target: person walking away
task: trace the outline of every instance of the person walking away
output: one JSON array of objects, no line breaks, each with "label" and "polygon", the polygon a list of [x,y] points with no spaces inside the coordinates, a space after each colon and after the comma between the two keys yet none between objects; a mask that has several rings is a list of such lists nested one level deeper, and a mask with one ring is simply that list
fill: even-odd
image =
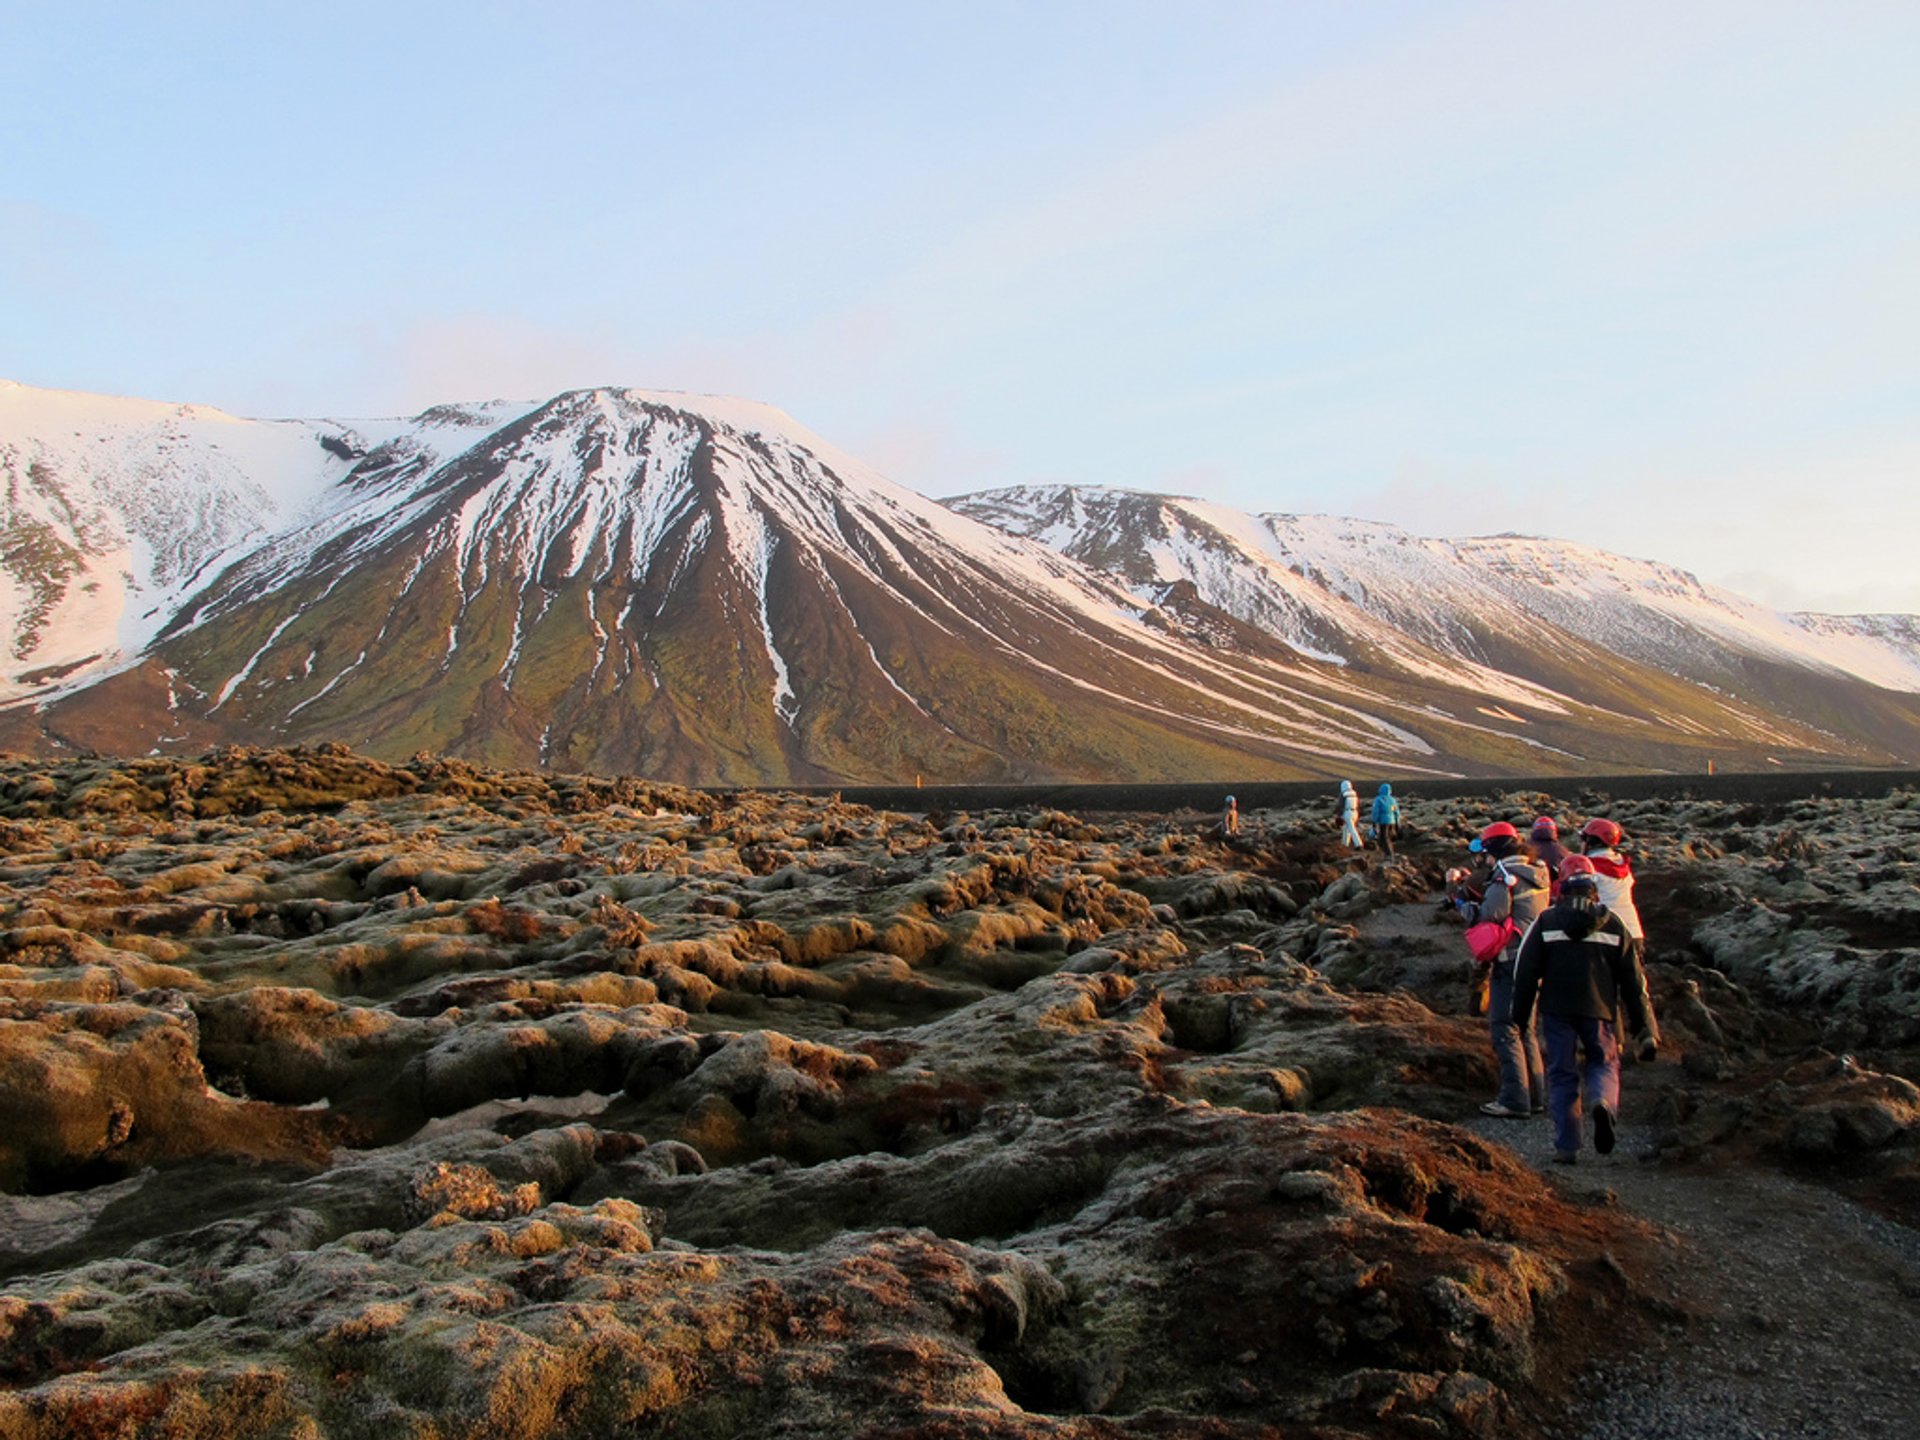
[{"label": "person walking away", "polygon": [[1350,848],[1363,848],[1363,842],[1358,829],[1358,798],[1351,781],[1342,780],[1340,784],[1339,819],[1341,826],[1341,843]]},{"label": "person walking away", "polygon": [[1645,963],[1644,929],[1634,898],[1634,879],[1630,859],[1618,849],[1624,837],[1622,828],[1609,818],[1592,818],[1581,827],[1580,837],[1582,852],[1592,863],[1600,903],[1619,918],[1639,950],[1642,967]]},{"label": "person walking away", "polygon": [[1525,1024],[1537,1009],[1546,1058],[1555,1163],[1575,1164],[1583,1141],[1583,1104],[1592,1121],[1594,1150],[1604,1156],[1615,1148],[1620,1090],[1620,1044],[1612,1023],[1616,1010],[1625,1008],[1641,1060],[1651,1061],[1657,1053],[1658,1031],[1638,953],[1621,919],[1600,902],[1595,864],[1586,856],[1569,856],[1562,868],[1560,898],[1541,915],[1519,948],[1511,1009],[1516,1024]]},{"label": "person walking away", "polygon": [[1552,881],[1551,889],[1557,894],[1557,885],[1561,864],[1572,853],[1559,841],[1557,824],[1550,816],[1539,816],[1533,821],[1528,838],[1528,848],[1534,860],[1546,866]]},{"label": "person walking away", "polygon": [[1390,783],[1382,783],[1371,805],[1371,821],[1379,846],[1390,858],[1395,854],[1394,843],[1399,825],[1400,813],[1399,802],[1392,792]]},{"label": "person walking away", "polygon": [[1523,1118],[1546,1107],[1546,1088],[1544,1070],[1535,1027],[1515,1025],[1512,1013],[1515,961],[1522,938],[1549,903],[1549,879],[1545,868],[1525,855],[1519,833],[1509,822],[1496,822],[1487,826],[1468,848],[1491,862],[1479,901],[1462,899],[1457,906],[1468,925],[1510,920],[1515,928],[1508,943],[1491,963],[1488,985],[1489,1039],[1500,1076],[1497,1097],[1480,1107],[1483,1113],[1499,1118]]},{"label": "person walking away", "polygon": [[1229,794],[1225,800],[1222,822],[1222,833],[1228,837],[1238,836],[1241,832],[1240,818],[1235,797]]},{"label": "person walking away", "polygon": [[[1619,848],[1623,839],[1623,828],[1611,819],[1596,817],[1586,821],[1579,832],[1582,852],[1593,864],[1600,903],[1619,918],[1633,940],[1638,965],[1644,975],[1647,960],[1644,929],[1634,896],[1634,879],[1630,860]],[[1620,1044],[1622,1064],[1630,1063],[1632,1055],[1625,1045],[1627,1034],[1623,1016],[1617,1012],[1612,1016],[1616,1038]]]}]

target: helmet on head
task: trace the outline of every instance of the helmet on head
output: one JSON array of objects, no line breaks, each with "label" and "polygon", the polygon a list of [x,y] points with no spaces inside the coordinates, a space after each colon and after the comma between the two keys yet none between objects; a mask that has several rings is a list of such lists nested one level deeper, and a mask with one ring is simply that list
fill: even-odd
[{"label": "helmet on head", "polygon": [[1581,940],[1586,937],[1598,912],[1600,902],[1597,871],[1593,862],[1584,855],[1569,856],[1559,867],[1558,882],[1559,888],[1558,903],[1572,917],[1565,928],[1572,939]]},{"label": "helmet on head", "polygon": [[1549,816],[1540,816],[1533,821],[1530,833],[1533,838],[1540,839],[1558,839],[1558,833],[1557,823]]},{"label": "helmet on head", "polygon": [[1623,831],[1617,823],[1609,819],[1595,818],[1587,821],[1582,827],[1580,833],[1582,837],[1596,841],[1608,848],[1613,848],[1619,844],[1623,836]]},{"label": "helmet on head", "polygon": [[1225,803],[1228,805],[1232,805],[1236,804],[1234,795],[1229,795],[1225,797]]},{"label": "helmet on head", "polygon": [[1469,850],[1474,853],[1489,853],[1498,855],[1517,847],[1519,839],[1518,831],[1509,822],[1496,822],[1487,826],[1469,846]]},{"label": "helmet on head", "polygon": [[1572,888],[1591,888],[1597,885],[1597,873],[1593,862],[1584,855],[1573,855],[1563,861],[1559,868],[1559,883],[1563,891]]}]

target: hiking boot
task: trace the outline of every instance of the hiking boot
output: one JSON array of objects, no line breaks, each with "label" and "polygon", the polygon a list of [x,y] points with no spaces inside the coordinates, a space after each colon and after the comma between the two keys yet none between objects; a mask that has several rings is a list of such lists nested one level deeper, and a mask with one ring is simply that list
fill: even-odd
[{"label": "hiking boot", "polygon": [[1527,1109],[1510,1107],[1497,1100],[1484,1103],[1480,1108],[1483,1114],[1496,1118],[1528,1118],[1531,1112]]},{"label": "hiking boot", "polygon": [[1575,1165],[1578,1160],[1578,1152],[1555,1149],[1552,1158],[1552,1163],[1559,1165]]},{"label": "hiking boot", "polygon": [[1614,1116],[1610,1107],[1602,1104],[1595,1106],[1593,1111],[1594,1145],[1596,1152],[1602,1155],[1610,1154],[1614,1150],[1616,1141],[1616,1125]]}]

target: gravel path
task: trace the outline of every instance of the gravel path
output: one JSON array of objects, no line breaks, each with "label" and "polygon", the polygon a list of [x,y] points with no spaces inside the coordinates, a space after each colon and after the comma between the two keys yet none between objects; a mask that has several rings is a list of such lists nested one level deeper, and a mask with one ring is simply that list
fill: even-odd
[{"label": "gravel path", "polygon": [[[1530,1159],[1567,1194],[1593,1204],[1615,1204],[1664,1228],[1671,1241],[1659,1280],[1686,1313],[1669,1324],[1660,1347],[1584,1381],[1589,1403],[1560,1426],[1562,1440],[1847,1440],[1870,1435],[1902,1440],[1920,1438],[1920,1235],[1828,1191],[1769,1169],[1740,1165],[1682,1167],[1637,1159],[1653,1138],[1640,1122],[1660,1090],[1682,1081],[1671,1059],[1625,1071],[1618,1149],[1608,1158],[1584,1150],[1576,1167],[1553,1166],[1547,1120],[1495,1120],[1472,1113],[1460,1123]],[[1433,936],[1428,907],[1395,905],[1361,923],[1374,945]],[[1412,945],[1408,981],[1418,987],[1454,970],[1453,955],[1419,956],[1431,946]]]},{"label": "gravel path", "polygon": [[1553,1166],[1547,1122],[1477,1120],[1470,1128],[1501,1141],[1543,1168],[1564,1192],[1594,1203],[1614,1203],[1665,1228],[1674,1237],[1672,1286],[1698,1318],[1669,1327],[1667,1346],[1611,1373],[1593,1377],[1591,1411],[1568,1416],[1561,1434],[1586,1440],[1834,1440],[1863,1436],[1920,1437],[1920,1235],[1829,1192],[1777,1173],[1743,1168],[1683,1170],[1631,1158],[1652,1139],[1635,1124],[1636,1110],[1645,1111],[1650,1080],[1645,1067],[1635,1067],[1623,1098],[1620,1149],[1604,1160],[1587,1151],[1572,1169]]}]

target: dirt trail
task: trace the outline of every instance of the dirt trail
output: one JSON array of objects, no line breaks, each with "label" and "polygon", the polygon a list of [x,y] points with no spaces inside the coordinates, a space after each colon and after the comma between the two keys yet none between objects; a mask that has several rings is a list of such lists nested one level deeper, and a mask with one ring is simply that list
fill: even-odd
[{"label": "dirt trail", "polygon": [[[1672,1056],[1625,1072],[1618,1149],[1608,1158],[1584,1150],[1576,1167],[1553,1166],[1547,1120],[1496,1120],[1469,1112],[1460,1123],[1535,1163],[1564,1193],[1594,1205],[1617,1205],[1662,1227],[1670,1238],[1652,1279],[1676,1306],[1663,1339],[1633,1362],[1592,1374],[1584,1384],[1590,1402],[1565,1418],[1559,1434],[1571,1440],[1838,1440],[1861,1436],[1920,1437],[1920,1235],[1834,1193],[1764,1167],[1735,1162],[1680,1165],[1639,1158],[1653,1149],[1646,1119],[1663,1090],[1686,1082]],[[1403,953],[1405,984],[1465,1028],[1485,1025],[1464,1013],[1466,961],[1457,944],[1435,948],[1430,906],[1386,906],[1359,923],[1371,950]]]}]

